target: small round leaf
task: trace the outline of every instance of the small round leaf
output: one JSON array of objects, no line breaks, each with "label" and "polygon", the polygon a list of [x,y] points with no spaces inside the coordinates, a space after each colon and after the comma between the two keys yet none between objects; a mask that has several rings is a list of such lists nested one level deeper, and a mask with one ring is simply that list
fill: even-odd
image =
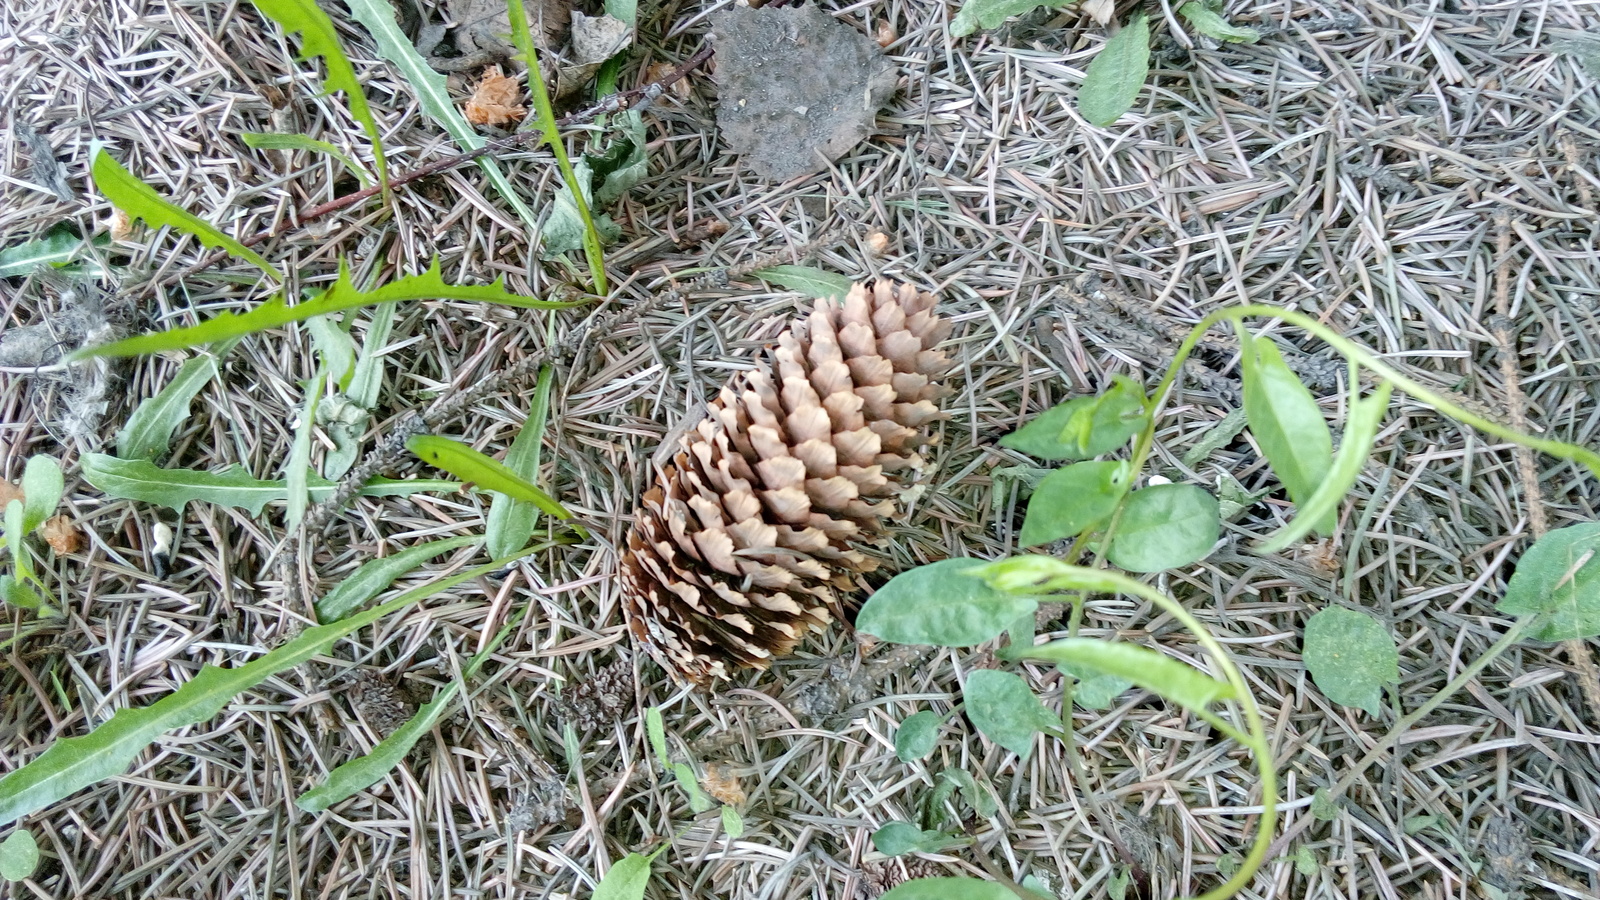
[{"label": "small round leaf", "polygon": [[1210,553],[1220,536],[1220,511],[1216,499],[1203,489],[1191,484],[1166,484],[1152,486],[1133,492],[1128,499],[1108,554],[1112,563],[1126,570],[1145,573],[1157,572],[1186,565],[1202,559]]},{"label": "small round leaf", "polygon": [[19,881],[31,876],[37,868],[40,856],[37,844],[33,836],[29,831],[19,828],[0,843],[0,878],[9,881]]},{"label": "small round leaf", "polygon": [[904,762],[910,762],[927,756],[937,743],[939,731],[944,719],[944,715],[928,710],[924,710],[907,717],[900,725],[896,731],[894,739],[897,757]]},{"label": "small round leaf", "polygon": [[1359,708],[1374,716],[1380,714],[1381,687],[1399,680],[1398,656],[1393,637],[1383,625],[1367,613],[1336,606],[1327,608],[1311,617],[1305,625],[1303,654],[1304,660],[1318,687],[1328,698],[1343,705]]},{"label": "small round leaf", "polygon": [[968,718],[984,735],[1019,756],[1025,757],[1031,749],[1035,732],[1056,726],[1059,720],[1045,708],[1021,677],[1011,672],[984,669],[972,672],[968,677],[963,694]]}]

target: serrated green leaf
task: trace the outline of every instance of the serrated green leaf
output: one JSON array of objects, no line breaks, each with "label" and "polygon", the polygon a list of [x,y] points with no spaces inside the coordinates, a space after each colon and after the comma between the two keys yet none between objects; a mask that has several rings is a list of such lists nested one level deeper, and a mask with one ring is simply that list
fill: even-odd
[{"label": "serrated green leaf", "polygon": [[1016,895],[1008,888],[1000,884],[969,877],[934,877],[913,879],[903,882],[882,895],[878,900],[1016,900]]},{"label": "serrated green leaf", "polygon": [[374,747],[372,751],[336,767],[320,785],[299,795],[295,800],[296,806],[310,812],[320,812],[376,783],[397,766],[410,752],[418,740],[433,728],[448,710],[450,703],[459,690],[460,680],[452,680],[438,691],[432,701],[419,707],[409,720]]},{"label": "serrated green leaf", "polygon": [[[553,366],[544,366],[540,372],[527,418],[505,457],[505,465],[515,474],[531,483],[537,481],[541,460],[542,445],[548,417],[550,395],[553,384]],[[495,556],[526,545],[534,530],[539,510],[537,505],[500,493],[494,497],[486,519],[485,533],[488,552]]]},{"label": "serrated green leaf", "polygon": [[1179,13],[1196,32],[1221,41],[1236,43],[1256,43],[1259,39],[1259,34],[1252,28],[1236,26],[1229,22],[1217,12],[1209,8],[1204,3],[1190,1],[1177,8]]},{"label": "serrated green leaf", "polygon": [[[1327,477],[1332,465],[1332,443],[1331,432],[1312,394],[1283,361],[1275,344],[1268,337],[1243,341],[1241,357],[1243,400],[1251,431],[1273,470],[1297,506],[1304,506]],[[1324,535],[1331,534],[1336,524],[1335,511],[1331,509],[1311,523],[1314,531]]]},{"label": "serrated green leaf", "polygon": [[219,713],[234,697],[273,676],[329,652],[339,640],[411,604],[498,569],[514,561],[515,557],[494,561],[417,588],[337,623],[310,627],[277,648],[248,663],[227,669],[207,664],[189,682],[152,705],[118,710],[110,719],[84,736],[59,739],[37,758],[0,779],[0,826],[58,801],[98,781],[124,773],[145,748],[167,731],[207,721]]},{"label": "serrated green leaf", "polygon": [[1110,38],[1090,63],[1080,90],[1078,105],[1080,111],[1090,123],[1100,127],[1108,127],[1131,108],[1147,78],[1149,70],[1150,36],[1146,15],[1138,12],[1130,22]]},{"label": "serrated green leaf", "polygon": [[433,541],[409,547],[386,557],[369,560],[324,595],[315,605],[319,622],[326,623],[337,621],[355,611],[387,588],[399,577],[417,568],[424,562],[442,553],[475,543],[480,539],[475,535],[467,535]]},{"label": "serrated green leaf", "polygon": [[25,495],[22,528],[16,539],[20,542],[23,535],[33,532],[52,516],[59,505],[64,492],[64,479],[59,461],[42,453],[29,458],[25,466],[20,486]]},{"label": "serrated green leaf", "polygon": [[[386,0],[347,0],[352,16],[372,35],[381,57],[393,64],[415,92],[422,111],[445,131],[462,150],[471,150],[481,148],[486,141],[462,116],[449,96],[445,77],[431,68],[405,36],[396,21],[394,6]],[[484,156],[475,161],[531,232],[538,229],[537,216],[520,197],[492,156]]]},{"label": "serrated green leaf", "polygon": [[9,881],[18,881],[31,877],[37,868],[40,856],[36,840],[28,830],[19,828],[11,833],[0,845],[0,878]]},{"label": "serrated green leaf", "polygon": [[1336,519],[1338,507],[1354,485],[1370,454],[1384,414],[1388,408],[1392,390],[1391,383],[1383,382],[1371,396],[1352,400],[1347,418],[1347,424],[1338,453],[1324,479],[1298,509],[1293,520],[1255,550],[1259,554],[1277,553],[1310,534],[1319,525]]},{"label": "serrated green leaf", "polygon": [[874,593],[856,618],[856,630],[895,643],[959,647],[970,646],[995,638],[1021,616],[1031,614],[1038,606],[1033,598],[1000,592],[969,572],[979,561],[957,558],[922,566],[897,575]]},{"label": "serrated green leaf", "polygon": [[1212,677],[1191,666],[1153,650],[1133,644],[1084,638],[1066,638],[1016,653],[1019,658],[1038,659],[1067,664],[1075,672],[1095,672],[1117,676],[1189,709],[1202,710],[1214,702],[1235,697],[1235,690],[1227,682]]},{"label": "serrated green leaf", "polygon": [[285,151],[299,151],[325,154],[337,161],[363,186],[370,184],[370,180],[354,161],[331,143],[297,133],[247,132],[241,132],[241,138],[246,145],[254,149]]},{"label": "serrated green leaf", "polygon": [[1533,544],[1518,561],[1504,597],[1497,605],[1497,611],[1511,615],[1545,614],[1551,617],[1530,634],[1531,639],[1545,641],[1587,640],[1600,634],[1600,523],[1583,523],[1550,531]]},{"label": "serrated green leaf", "polygon": [[1208,556],[1220,536],[1220,511],[1216,498],[1198,486],[1187,484],[1166,484],[1147,487],[1132,493],[1128,498],[1107,556],[1113,564],[1130,571],[1149,573],[1187,565]]},{"label": "serrated green leaf", "polygon": [[482,488],[502,493],[533,504],[546,513],[558,519],[570,519],[572,514],[552,497],[496,460],[459,442],[434,435],[415,435],[405,443],[408,450],[423,460]]},{"label": "serrated green leaf", "polygon": [[[284,480],[263,480],[254,478],[240,465],[231,466],[218,472],[160,468],[146,460],[124,460],[104,454],[86,454],[82,459],[83,476],[88,483],[113,498],[136,500],[179,510],[188,502],[204,501],[248,510],[258,516],[267,503],[286,500],[289,493]],[[449,492],[462,489],[459,483],[442,480],[422,479],[399,481],[375,479],[362,489],[362,496],[404,496],[425,491]],[[308,479],[311,499],[318,500],[332,492],[336,486],[323,478]]]},{"label": "serrated green leaf", "polygon": [[[47,231],[43,237],[13,245],[0,251],[0,277],[32,274],[41,265],[61,266],[69,263],[86,242],[76,235],[70,227],[64,224],[60,224]],[[103,245],[109,241],[103,237],[93,240],[94,244]]]},{"label": "serrated green leaf", "polygon": [[1131,482],[1129,464],[1121,461],[1081,462],[1062,467],[1044,478],[1030,497],[1018,543],[1023,546],[1033,546],[1075,536],[1099,527],[1108,520]]},{"label": "serrated green leaf", "polygon": [[172,435],[180,424],[189,417],[192,400],[218,373],[221,360],[237,342],[227,341],[210,351],[203,351],[185,361],[171,380],[154,395],[140,402],[116,437],[117,455],[124,460],[141,459],[156,460],[169,450]]},{"label": "serrated green leaf", "polygon": [[443,281],[436,258],[429,269],[420,274],[403,277],[367,292],[356,289],[343,265],[336,285],[310,300],[288,307],[282,294],[244,313],[223,313],[197,325],[138,336],[78,351],[68,357],[69,361],[102,356],[130,356],[208,344],[319,316],[364,306],[412,300],[446,299],[484,302],[526,308],[549,309],[570,308],[584,301],[547,301],[506,292],[502,278],[489,285],[449,285]]},{"label": "serrated green leaf", "polygon": [[1359,708],[1374,716],[1381,713],[1382,686],[1399,681],[1398,655],[1393,636],[1372,616],[1360,611],[1335,606],[1323,609],[1308,620],[1304,630],[1303,658],[1319,690],[1330,699],[1343,705]]},{"label": "serrated green leaf", "polygon": [[967,715],[977,729],[990,739],[1021,757],[1026,757],[1032,748],[1034,735],[1040,731],[1050,729],[1059,724],[1059,719],[1043,705],[1021,677],[1011,672],[984,669],[971,672],[962,693]]},{"label": "serrated green leaf", "polygon": [[810,267],[794,265],[778,265],[755,271],[753,275],[792,291],[817,299],[843,300],[855,283],[846,276]]},{"label": "serrated green leaf", "polygon": [[641,900],[648,885],[651,872],[651,858],[635,853],[630,853],[621,860],[613,864],[595,890],[592,900]]},{"label": "serrated green leaf", "polygon": [[937,743],[939,733],[945,717],[929,709],[912,714],[902,721],[896,731],[894,739],[897,758],[904,762],[909,762],[926,757]]},{"label": "serrated green leaf", "polygon": [[290,35],[297,33],[301,34],[302,56],[306,58],[322,57],[327,71],[324,81],[329,92],[343,89],[351,114],[365,130],[371,144],[380,183],[387,184],[388,176],[380,129],[372,113],[353,67],[344,52],[332,21],[314,0],[251,0],[258,9],[276,22]]},{"label": "serrated green leaf", "polygon": [[96,145],[93,150],[91,171],[96,187],[112,204],[132,218],[142,219],[154,226],[168,226],[193,236],[205,246],[223,249],[233,255],[251,262],[276,281],[283,282],[283,275],[260,255],[201,219],[174,205],[129,172],[108,154],[103,146]]},{"label": "serrated green leaf", "polygon": [[1040,7],[1055,8],[1066,5],[1073,0],[966,0],[950,24],[951,37],[961,37],[971,34],[980,28],[991,29],[998,27],[1008,18],[1026,13]]}]

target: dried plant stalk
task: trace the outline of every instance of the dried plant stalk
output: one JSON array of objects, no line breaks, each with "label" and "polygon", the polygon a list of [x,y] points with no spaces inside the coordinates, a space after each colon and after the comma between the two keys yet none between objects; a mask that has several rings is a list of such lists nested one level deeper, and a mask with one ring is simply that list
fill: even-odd
[{"label": "dried plant stalk", "polygon": [[810,632],[825,629],[841,612],[840,593],[864,587],[859,578],[879,565],[859,544],[883,533],[883,519],[895,515],[895,497],[924,462],[918,452],[931,439],[927,426],[941,416],[935,402],[945,391],[936,381],[949,370],[949,360],[937,347],[949,334],[950,324],[934,312],[935,297],[909,286],[880,281],[871,286],[855,285],[842,302],[822,300],[807,318],[780,336],[767,369],[739,374],[709,403],[706,417],[680,439],[680,448],[638,506],[620,569],[632,633],[676,676],[697,683],[728,677],[739,667],[765,668],[773,658],[789,653]]}]

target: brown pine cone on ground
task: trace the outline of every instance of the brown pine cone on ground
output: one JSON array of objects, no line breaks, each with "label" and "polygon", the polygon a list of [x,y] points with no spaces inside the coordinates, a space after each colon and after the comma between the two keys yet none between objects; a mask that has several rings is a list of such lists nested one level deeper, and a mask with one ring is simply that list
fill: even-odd
[{"label": "brown pine cone on ground", "polygon": [[780,336],[768,369],[739,373],[708,406],[706,418],[681,439],[680,449],[639,503],[621,567],[626,613],[633,633],[675,676],[695,682],[730,677],[736,667],[766,668],[774,657],[788,654],[811,630],[822,631],[842,612],[837,591],[861,588],[858,576],[878,566],[856,543],[881,534],[883,518],[894,515],[896,494],[923,464],[917,451],[930,440],[927,425],[941,417],[935,402],[945,391],[935,380],[949,372],[949,358],[935,347],[948,336],[951,324],[934,313],[934,295],[880,280],[871,286],[855,285],[843,301],[821,300],[807,319]]}]

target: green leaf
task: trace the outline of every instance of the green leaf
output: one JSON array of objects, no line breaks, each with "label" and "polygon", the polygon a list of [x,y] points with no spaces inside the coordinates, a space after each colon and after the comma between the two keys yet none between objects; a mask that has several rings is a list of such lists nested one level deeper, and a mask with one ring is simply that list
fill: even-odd
[{"label": "green leaf", "polygon": [[1110,561],[1121,568],[1136,572],[1157,572],[1190,564],[1208,556],[1220,536],[1220,514],[1217,500],[1202,488],[1188,484],[1154,485],[1134,492],[1129,496],[1108,554]]},{"label": "green leaf", "polygon": [[382,740],[368,753],[337,766],[322,784],[299,795],[295,800],[297,807],[310,812],[320,812],[376,783],[402,762],[421,737],[428,733],[443,716],[460,687],[461,681],[453,680],[439,690],[432,701],[420,707],[406,723]]},{"label": "green leaf", "polygon": [[321,359],[333,384],[341,391],[346,387],[353,376],[356,352],[353,339],[331,316],[318,316],[305,321],[305,325],[312,338],[314,350]]},{"label": "green leaf", "polygon": [[64,480],[59,462],[51,456],[40,454],[31,457],[26,464],[20,486],[25,495],[22,531],[16,537],[19,543],[23,535],[33,532],[52,516],[59,505],[64,491]]},{"label": "green leaf", "polygon": [[34,611],[38,611],[44,608],[44,600],[26,582],[8,573],[0,573],[0,600],[12,607]]},{"label": "green leaf", "polygon": [[1072,565],[1055,558],[1039,555],[1026,555],[996,561],[966,569],[965,574],[982,579],[996,590],[1023,595],[1035,595],[1074,591],[1110,593],[1126,593],[1126,578],[1108,570]]},{"label": "green leaf", "polygon": [[1016,900],[1016,895],[1003,885],[968,877],[936,877],[914,879],[903,882],[882,895],[879,900]]},{"label": "green leaf", "polygon": [[594,190],[595,202],[601,207],[611,205],[648,176],[648,166],[645,148],[647,141],[642,120],[637,113],[631,111],[624,116],[619,130],[623,136],[612,141],[602,154],[585,154],[596,186]]},{"label": "green leaf", "polygon": [[1238,872],[1242,865],[1240,857],[1232,853],[1226,853],[1219,857],[1216,862],[1217,873],[1225,879],[1230,879]]},{"label": "green leaf", "polygon": [[366,293],[356,289],[343,265],[336,285],[310,300],[288,307],[282,294],[244,313],[223,313],[197,325],[137,336],[76,352],[68,357],[68,361],[101,356],[129,356],[183,348],[210,343],[357,307],[411,300],[447,299],[486,302],[525,308],[556,309],[579,305],[582,301],[563,302],[542,300],[509,293],[504,289],[503,278],[490,285],[447,285],[442,279],[437,258],[424,273],[400,278]]},{"label": "green leaf", "polygon": [[[0,528],[0,537],[4,537],[4,544],[11,552],[13,563],[18,575],[17,583],[34,580],[29,551],[24,541],[28,532],[24,527],[25,509],[24,500],[12,499],[5,504],[3,511],[3,528]],[[28,604],[28,598],[25,594],[15,605],[31,608]],[[10,603],[10,593],[15,593],[15,588],[9,588],[7,597]]]},{"label": "green leaf", "polygon": [[1131,874],[1126,868],[1119,868],[1107,882],[1107,890],[1108,900],[1123,900],[1131,883]]},{"label": "green leaf", "polygon": [[1117,375],[1111,387],[1097,396],[1073,398],[1040,414],[1015,432],[1001,438],[1000,445],[1046,460],[1088,459],[1117,449],[1146,426],[1145,397],[1140,387],[1130,379]]},{"label": "green leaf", "polygon": [[630,853],[621,860],[613,864],[597,887],[593,895],[593,900],[641,900],[648,885],[651,872],[651,858],[635,853]]},{"label": "green leaf", "polygon": [[331,143],[315,139],[303,134],[252,132],[241,132],[241,138],[246,145],[254,149],[285,151],[301,151],[326,154],[338,162],[364,186],[370,184],[370,180],[355,162]]},{"label": "green leaf", "polygon": [[1340,814],[1339,805],[1328,790],[1324,788],[1318,788],[1314,791],[1310,810],[1312,815],[1316,820],[1325,822],[1332,821],[1338,818]]},{"label": "green leaf", "polygon": [[[1243,380],[1243,400],[1251,431],[1272,468],[1296,504],[1303,507],[1327,477],[1332,465],[1332,437],[1322,413],[1311,393],[1285,364],[1276,346],[1267,337],[1243,341],[1241,360]],[[1331,534],[1336,523],[1334,510],[1329,509],[1320,520],[1312,521],[1313,530],[1325,535]]]},{"label": "green leaf", "polygon": [[1021,677],[1011,672],[984,669],[972,672],[968,677],[963,694],[967,716],[985,736],[1021,757],[1026,757],[1032,746],[1035,732],[1055,728],[1060,720],[1043,705]]},{"label": "green leaf", "polygon": [[1235,690],[1226,682],[1212,677],[1187,664],[1150,649],[1133,644],[1082,638],[1066,638],[1019,652],[1018,657],[1068,664],[1073,672],[1095,672],[1117,676],[1189,709],[1202,710],[1215,701],[1234,698]]},{"label": "green leaf", "polygon": [[985,818],[993,817],[998,811],[998,802],[993,793],[979,784],[973,775],[964,769],[956,768],[943,770],[940,777],[954,783],[959,787],[963,797],[974,812]]},{"label": "green leaf", "polygon": [[[550,396],[553,383],[553,367],[547,365],[541,369],[527,418],[505,457],[505,465],[515,474],[531,483],[538,478],[543,440],[548,417]],[[499,493],[494,498],[487,516],[485,529],[486,545],[491,556],[497,556],[526,545],[533,534],[539,509],[535,504]]]},{"label": "green leaf", "polygon": [[915,852],[935,853],[964,842],[938,831],[926,831],[909,822],[890,822],[874,831],[872,838],[874,849],[886,856],[893,857]]},{"label": "green leaf", "polygon": [[330,93],[335,90],[345,91],[350,113],[362,126],[370,140],[380,183],[387,184],[388,176],[380,130],[368,104],[354,69],[343,50],[332,22],[314,0],[251,0],[257,8],[280,25],[287,34],[301,33],[303,58],[323,57],[327,72],[324,81]]},{"label": "green leaf", "polygon": [[1308,620],[1304,630],[1303,658],[1320,691],[1330,699],[1343,705],[1359,708],[1374,716],[1381,713],[1382,686],[1399,681],[1398,654],[1393,637],[1383,625],[1365,612],[1334,606],[1323,609]]},{"label": "green leaf", "polygon": [[693,768],[686,763],[674,763],[670,768],[680,788],[688,795],[691,811],[697,814],[704,812],[712,808],[715,804],[702,790],[695,775]]},{"label": "green leaf", "polygon": [[1086,709],[1097,710],[1109,708],[1118,696],[1134,684],[1128,679],[1115,675],[1090,672],[1081,673],[1064,664],[1058,663],[1057,666],[1064,672],[1078,679],[1073,694],[1074,702]]},{"label": "green leaf", "polygon": [[1497,610],[1510,615],[1546,614],[1553,616],[1530,634],[1532,639],[1544,641],[1587,640],[1600,634],[1600,551],[1600,523],[1584,523],[1551,531],[1535,542],[1521,557]]},{"label": "green leaf", "polygon": [[467,535],[433,541],[412,546],[386,557],[369,560],[324,595],[315,605],[319,622],[326,623],[338,621],[359,608],[386,589],[399,577],[417,568],[424,562],[442,553],[473,544],[480,539],[475,535]]},{"label": "green leaf", "polygon": [[1140,12],[1125,26],[1109,39],[1089,65],[1079,95],[1078,109],[1090,123],[1100,127],[1109,126],[1130,109],[1149,73],[1150,36],[1146,16]]},{"label": "green leaf", "polygon": [[646,725],[648,739],[662,769],[670,768],[668,744],[666,740],[663,717],[659,707],[651,706],[646,711]]},{"label": "green leaf", "polygon": [[1230,411],[1224,418],[1208,429],[1180,458],[1184,467],[1193,468],[1216,451],[1230,445],[1247,424],[1246,414],[1242,408]]},{"label": "green leaf", "polygon": [[125,169],[108,154],[103,146],[95,145],[92,151],[92,174],[96,187],[112,204],[132,218],[142,219],[154,226],[168,226],[193,236],[205,246],[223,249],[233,255],[251,262],[276,281],[283,282],[283,275],[260,255],[197,217],[174,205]]},{"label": "green leaf", "polygon": [[[352,16],[373,36],[380,56],[393,64],[414,90],[423,113],[445,130],[463,151],[481,148],[487,141],[465,119],[457,109],[448,92],[445,77],[430,67],[397,24],[394,6],[387,0],[347,0]],[[489,155],[475,160],[490,181],[511,206],[531,233],[538,229],[537,216],[525,203],[506,177],[493,156]]]},{"label": "green leaf", "polygon": [[730,838],[737,839],[743,835],[745,828],[742,817],[733,806],[723,805],[720,811],[723,830]]},{"label": "green leaf", "polygon": [[1308,845],[1300,845],[1296,850],[1293,856],[1295,868],[1298,874],[1308,878],[1314,876],[1318,873],[1320,866],[1315,854]]},{"label": "green leaf", "polygon": [[[217,472],[160,468],[146,460],[123,460],[104,454],[85,454],[82,459],[82,474],[89,484],[113,498],[136,500],[179,510],[188,502],[199,500],[248,510],[258,516],[267,503],[287,500],[288,492],[285,481],[254,479],[242,466],[234,465]],[[448,492],[461,489],[461,484],[443,480],[421,479],[397,481],[375,479],[362,489],[362,496],[405,496],[426,491]],[[319,500],[332,492],[336,485],[324,479],[314,478],[308,480],[312,500]]]},{"label": "green leaf", "polygon": [[1131,481],[1129,463],[1122,461],[1075,463],[1056,470],[1042,480],[1030,498],[1018,542],[1024,546],[1032,546],[1078,535],[1101,526],[1110,518]]},{"label": "green leaf", "polygon": [[0,878],[9,881],[20,881],[33,875],[39,863],[40,855],[36,840],[28,830],[19,828],[11,833],[0,845]]},{"label": "green leaf", "polygon": [[[564,253],[583,248],[587,230],[583,216],[574,202],[571,190],[564,184],[557,192],[550,209],[550,214],[541,231],[543,246],[547,254]],[[586,158],[580,158],[572,164],[574,177],[578,183],[587,207],[592,211],[596,208],[594,200],[594,176],[591,165]],[[613,243],[621,237],[621,228],[606,215],[592,214],[597,234],[602,243]]]},{"label": "green leaf", "polygon": [[234,341],[227,341],[208,352],[202,352],[186,360],[172,379],[155,395],[140,402],[116,437],[117,456],[126,460],[141,459],[154,460],[164,455],[169,449],[172,436],[180,424],[189,417],[192,400],[219,372],[221,359],[234,345]]},{"label": "green leaf", "polygon": [[1034,599],[1000,592],[967,571],[975,567],[976,560],[957,558],[922,566],[897,575],[872,595],[857,617],[856,630],[894,643],[960,647],[978,644],[998,636],[1020,616],[1030,614],[1038,607]]},{"label": "green leaf", "polygon": [[1055,8],[1066,5],[1073,0],[966,0],[950,24],[951,37],[962,37],[973,33],[980,28],[991,29],[998,27],[1010,17],[1023,14],[1040,7]]},{"label": "green leaf", "polygon": [[1372,449],[1383,415],[1387,411],[1392,391],[1391,383],[1383,382],[1370,397],[1352,400],[1339,452],[1327,475],[1309,498],[1300,506],[1294,519],[1270,539],[1255,548],[1255,552],[1265,555],[1282,551],[1311,533],[1317,525],[1336,520],[1338,507],[1354,485]]},{"label": "green leaf", "polygon": [[[32,274],[41,265],[61,266],[70,262],[86,242],[75,234],[71,227],[60,224],[47,231],[43,237],[11,246],[0,251],[0,277]],[[96,239],[93,243],[100,245],[108,243],[106,239]]]},{"label": "green leaf", "polygon": [[409,605],[508,565],[515,558],[496,560],[406,592],[385,603],[335,623],[310,627],[279,647],[244,665],[228,668],[204,665],[189,683],[149,706],[122,709],[87,735],[56,740],[42,755],[0,779],[0,826],[56,802],[93,783],[126,772],[142,750],[167,731],[207,721],[219,713],[236,696],[269,678],[331,651],[337,641]]},{"label": "green leaf", "polygon": [[751,274],[787,289],[817,299],[827,299],[842,300],[854,285],[853,280],[842,275],[810,267],[794,265],[778,265],[755,271]]},{"label": "green leaf", "polygon": [[894,739],[897,757],[904,762],[909,762],[926,757],[937,743],[939,732],[946,716],[929,710],[924,710],[907,717],[897,728]]},{"label": "green leaf", "polygon": [[569,519],[572,515],[554,499],[536,486],[522,478],[503,464],[460,442],[434,435],[415,435],[406,442],[407,449],[424,461],[481,487],[532,503],[541,510],[558,519]]},{"label": "green leaf", "polygon": [[1259,34],[1253,29],[1234,25],[1201,2],[1190,1],[1178,7],[1178,12],[1196,32],[1221,41],[1237,43],[1256,43],[1259,39]]}]

